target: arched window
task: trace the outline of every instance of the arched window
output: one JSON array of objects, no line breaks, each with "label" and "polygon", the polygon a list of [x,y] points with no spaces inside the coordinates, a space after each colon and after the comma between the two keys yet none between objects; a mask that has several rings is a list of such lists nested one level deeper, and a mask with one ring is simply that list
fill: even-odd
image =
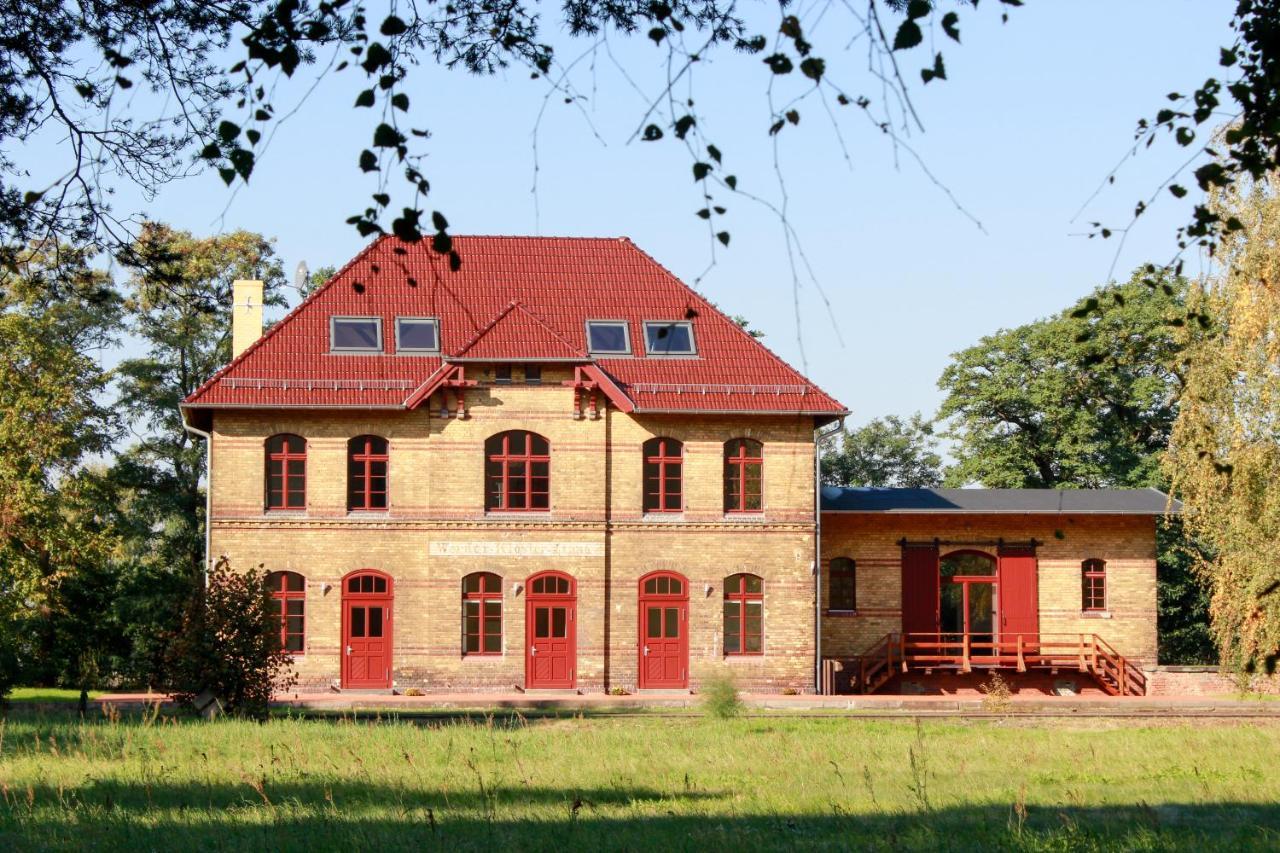
[{"label": "arched window", "polygon": [[726,578],[724,584],[724,651],[726,655],[748,655],[763,654],[763,579],[753,574],[739,573]]},{"label": "arched window", "polygon": [[845,557],[836,557],[831,559],[829,573],[829,593],[828,610],[835,612],[852,612],[856,610],[856,564],[853,559]]},{"label": "arched window", "polygon": [[1104,611],[1106,607],[1106,565],[1103,559],[1092,558],[1082,561],[1082,611]]},{"label": "arched window", "polygon": [[762,443],[748,438],[735,438],[724,444],[724,505],[726,513],[760,512],[763,508],[762,493]]},{"label": "arched window", "polygon": [[302,575],[291,571],[275,571],[267,575],[267,585],[271,595],[273,612],[279,621],[282,648],[287,652],[297,655],[303,654],[305,646],[305,581]]},{"label": "arched window", "polygon": [[549,507],[549,441],[536,433],[519,430],[498,433],[486,440],[486,509],[506,511],[547,511]]},{"label": "arched window", "polygon": [[643,508],[645,512],[680,512],[682,508],[682,463],[683,445],[679,440],[660,437],[647,440],[643,446]]},{"label": "arched window", "polygon": [[463,614],[463,655],[496,655],[502,653],[502,602],[501,579],[497,574],[486,572],[479,572],[465,575],[462,584]]},{"label": "arched window", "polygon": [[348,440],[348,509],[353,511],[372,510],[385,510],[387,505],[388,441],[384,438],[372,435],[362,435]]},{"label": "arched window", "polygon": [[306,469],[306,442],[301,436],[288,434],[280,434],[269,437],[266,442],[266,466],[265,485],[267,509],[306,509],[305,491]]}]

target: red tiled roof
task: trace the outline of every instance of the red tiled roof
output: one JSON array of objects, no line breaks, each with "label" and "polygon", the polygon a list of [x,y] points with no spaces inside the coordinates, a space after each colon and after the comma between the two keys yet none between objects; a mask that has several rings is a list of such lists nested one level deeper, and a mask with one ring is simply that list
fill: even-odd
[{"label": "red tiled roof", "polygon": [[584,348],[575,347],[538,317],[534,315],[517,300],[513,301],[471,339],[449,355],[449,358],[491,361],[500,361],[518,359],[556,361],[589,361]]},{"label": "red tiled roof", "polygon": [[[842,414],[845,409],[625,238],[458,237],[453,240],[464,262],[457,273],[425,243],[407,244],[391,236],[377,239],[244,352],[193,393],[183,404],[189,408],[239,407],[404,408],[450,360],[573,360],[595,363],[634,404],[636,411]],[[384,355],[329,353],[329,320],[334,316],[381,316],[384,330]],[[644,320],[687,320],[693,325],[697,357],[645,357]],[[395,317],[438,317],[442,355],[395,353]],[[625,357],[591,357],[586,354],[585,325],[588,319],[624,320],[629,326],[632,354]]]}]

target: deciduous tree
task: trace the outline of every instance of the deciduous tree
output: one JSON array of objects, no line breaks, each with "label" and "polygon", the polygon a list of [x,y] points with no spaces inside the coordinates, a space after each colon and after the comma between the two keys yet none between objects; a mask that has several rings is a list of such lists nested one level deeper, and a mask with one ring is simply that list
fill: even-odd
[{"label": "deciduous tree", "polygon": [[1240,226],[1225,237],[1218,254],[1222,272],[1193,289],[1191,299],[1213,322],[1211,334],[1189,339],[1187,385],[1165,463],[1176,493],[1187,503],[1187,527],[1209,546],[1199,565],[1211,584],[1213,631],[1226,663],[1242,671],[1274,671],[1280,661],[1280,248],[1280,179],[1274,174],[1247,185],[1237,185],[1214,196],[1213,209],[1218,216],[1240,222]]},{"label": "deciduous tree", "polygon": [[937,443],[932,426],[917,413],[906,419],[893,415],[873,420],[860,428],[847,430],[841,435],[838,446],[824,452],[821,459],[821,477],[824,484],[844,486],[917,488],[939,486],[942,482],[942,460],[936,451]]}]

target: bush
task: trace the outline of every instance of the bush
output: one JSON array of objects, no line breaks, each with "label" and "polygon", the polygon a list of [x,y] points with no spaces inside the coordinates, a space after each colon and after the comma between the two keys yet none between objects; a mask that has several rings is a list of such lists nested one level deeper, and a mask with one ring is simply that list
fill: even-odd
[{"label": "bush", "polygon": [[737,716],[742,711],[743,707],[735,681],[731,675],[725,674],[718,674],[703,684],[703,706],[707,713],[716,718],[725,719]]},{"label": "bush", "polygon": [[183,613],[180,631],[164,655],[167,686],[177,702],[191,708],[195,695],[207,690],[222,701],[225,713],[264,719],[273,693],[291,688],[296,682],[291,659],[281,646],[279,617],[275,614],[262,567],[244,572],[234,572],[224,557],[210,571],[206,585],[193,593]]}]

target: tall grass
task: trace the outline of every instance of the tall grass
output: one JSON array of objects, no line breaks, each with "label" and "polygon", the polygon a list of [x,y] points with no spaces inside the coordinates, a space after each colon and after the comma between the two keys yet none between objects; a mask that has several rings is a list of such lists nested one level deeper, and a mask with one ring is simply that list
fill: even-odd
[{"label": "tall grass", "polygon": [[65,717],[12,717],[0,730],[0,849],[316,850],[419,846],[453,849],[770,849],[800,847],[843,849],[1265,849],[1280,846],[1280,786],[1273,758],[1280,753],[1280,726],[1116,726],[1073,721],[1068,727],[1040,728],[1021,723],[957,724],[778,717],[715,720],[681,717],[523,719],[517,715],[423,725],[372,715],[329,720],[276,719],[268,723],[176,721],[163,716],[102,718],[80,723]]}]

